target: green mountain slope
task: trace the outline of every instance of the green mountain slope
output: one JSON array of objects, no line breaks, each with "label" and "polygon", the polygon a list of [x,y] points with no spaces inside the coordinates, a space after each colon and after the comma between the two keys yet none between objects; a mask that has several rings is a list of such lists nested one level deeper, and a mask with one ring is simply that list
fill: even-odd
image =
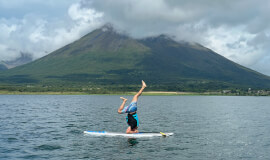
[{"label": "green mountain slope", "polygon": [[83,87],[96,85],[109,86],[126,85],[130,86],[138,83],[142,79],[150,83],[153,89],[176,90],[188,89],[193,90],[197,88],[208,89],[234,88],[238,87],[247,88],[270,88],[270,78],[266,76],[237,64],[198,44],[179,43],[164,35],[137,40],[118,33],[108,26],[105,26],[86,35],[80,39],[55,51],[50,54],[31,63],[8,70],[0,72],[0,84],[19,84],[24,85],[26,84],[59,86],[79,86]]},{"label": "green mountain slope", "polygon": [[167,74],[166,78],[171,76],[174,80],[178,75],[178,79],[185,78],[196,80],[211,80],[229,83],[232,85],[244,86],[257,87],[262,87],[262,88],[270,86],[270,78],[266,76],[254,71],[237,64],[204,47],[198,44],[194,44],[192,45],[187,43],[181,44],[174,41],[165,36],[161,36],[154,38],[148,38],[140,41],[145,45],[151,49],[153,55],[144,60],[144,64],[146,64],[148,69],[152,70],[152,73],[157,72],[162,72]]}]

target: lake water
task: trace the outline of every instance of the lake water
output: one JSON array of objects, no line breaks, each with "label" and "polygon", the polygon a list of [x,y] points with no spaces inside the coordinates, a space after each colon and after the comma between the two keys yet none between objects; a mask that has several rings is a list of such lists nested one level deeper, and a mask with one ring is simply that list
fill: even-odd
[{"label": "lake water", "polygon": [[[222,159],[227,160],[250,159],[255,160],[266,159],[270,159],[270,97],[240,97],[218,96],[141,96],[138,103],[138,114],[140,122],[139,130],[147,132],[153,131],[172,132],[176,134],[172,137],[162,138],[164,137],[130,139],[122,137],[97,137],[82,134],[84,130],[124,132],[127,127],[125,120],[125,115],[118,115],[117,110],[121,103],[120,96],[91,95],[0,95],[0,159],[6,160],[27,159],[39,159],[62,160],[85,159],[177,159],[191,160],[198,159]],[[133,96],[124,96],[130,100]]]}]

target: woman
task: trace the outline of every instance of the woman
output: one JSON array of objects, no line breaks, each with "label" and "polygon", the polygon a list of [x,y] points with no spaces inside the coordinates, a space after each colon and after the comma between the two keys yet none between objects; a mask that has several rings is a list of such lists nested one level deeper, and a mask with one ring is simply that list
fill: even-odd
[{"label": "woman", "polygon": [[140,132],[138,130],[139,122],[138,117],[136,111],[137,113],[137,104],[138,98],[142,93],[145,87],[147,87],[144,81],[142,79],[142,86],[140,90],[133,98],[129,106],[124,107],[127,100],[126,98],[120,97],[123,101],[121,105],[118,110],[118,112],[119,114],[128,113],[126,119],[129,126],[126,131],[127,134],[136,133]]}]

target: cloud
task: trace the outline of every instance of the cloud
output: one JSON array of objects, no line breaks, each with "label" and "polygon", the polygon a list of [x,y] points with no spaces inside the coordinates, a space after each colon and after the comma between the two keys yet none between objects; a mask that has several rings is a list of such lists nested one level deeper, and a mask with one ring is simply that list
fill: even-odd
[{"label": "cloud", "polygon": [[201,43],[203,45],[213,50],[231,60],[264,73],[270,75],[270,69],[263,69],[263,66],[269,66],[266,60],[270,53],[270,37],[270,16],[269,12],[270,8],[270,1],[266,0],[257,1],[251,0],[243,0],[235,1],[231,0],[225,1],[201,0],[194,1],[188,0],[128,0],[100,0],[96,1],[92,0],[82,0],[81,4],[86,7],[95,9],[96,11],[104,13],[104,21],[112,23],[118,30],[122,30],[126,32],[130,35],[136,38],[142,38],[148,36],[153,36],[164,33],[175,36],[176,40],[181,40]]},{"label": "cloud", "polygon": [[203,45],[213,50],[231,60],[264,73],[270,75],[269,62],[270,58],[270,16],[269,12],[270,8],[270,1],[266,0],[255,1],[253,0],[240,0],[236,1],[230,0],[223,1],[203,0],[127,0],[61,0],[57,1],[51,0],[46,1],[38,0],[11,0],[7,1],[0,1],[0,61],[13,58],[19,56],[20,52],[25,52],[33,54],[35,59],[47,54],[75,40],[96,28],[106,23],[111,23],[119,31],[126,33],[135,38],[143,38],[149,36],[155,36],[161,34],[168,34],[174,36],[176,40],[181,41],[181,40],[201,43]]},{"label": "cloud", "polygon": [[36,59],[46,55],[51,52],[59,48],[80,38],[80,37],[103,24],[102,18],[103,14],[101,13],[97,13],[94,9],[86,8],[81,8],[80,3],[73,3],[67,8],[65,13],[67,18],[51,17],[47,17],[43,15],[35,14],[25,14],[21,19],[15,18],[0,18],[0,61],[6,61],[14,59],[21,55],[21,52],[26,53],[32,54],[34,59]]}]

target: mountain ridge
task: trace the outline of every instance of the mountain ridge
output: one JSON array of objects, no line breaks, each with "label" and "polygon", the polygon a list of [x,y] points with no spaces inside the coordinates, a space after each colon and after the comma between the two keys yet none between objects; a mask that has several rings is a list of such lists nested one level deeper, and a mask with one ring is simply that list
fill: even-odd
[{"label": "mountain ridge", "polygon": [[7,70],[8,69],[5,64],[0,63],[0,71]]},{"label": "mountain ridge", "polygon": [[5,61],[0,62],[0,63],[3,67],[4,65],[6,69],[9,69],[19,66],[29,63],[33,61],[33,57],[30,54],[26,53],[20,52],[20,56],[13,60]]},{"label": "mountain ridge", "polygon": [[0,74],[0,84],[29,84],[44,85],[79,86],[79,87],[99,85],[104,86],[131,85],[135,85],[142,79],[151,83],[153,89],[173,90],[177,91],[186,88],[192,89],[201,88],[205,90],[210,89],[233,88],[270,88],[270,77],[247,68],[233,62],[207,48],[199,44],[184,43],[180,43],[165,35],[162,35],[140,39],[134,39],[125,35],[118,33],[111,27],[104,26],[87,34],[81,38],[53,52],[48,55],[28,64],[11,69]]}]

